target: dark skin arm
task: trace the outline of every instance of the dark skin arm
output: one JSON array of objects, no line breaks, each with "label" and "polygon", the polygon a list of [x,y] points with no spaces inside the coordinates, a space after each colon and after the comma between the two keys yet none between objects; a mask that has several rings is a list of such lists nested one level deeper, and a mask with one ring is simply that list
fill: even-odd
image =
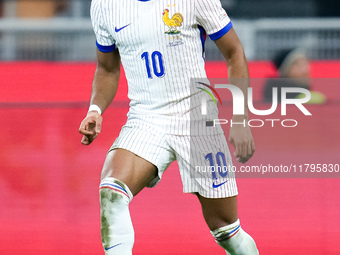
[{"label": "dark skin arm", "polygon": [[[97,67],[95,72],[92,86],[92,90],[90,104],[94,104],[98,105],[103,113],[110,104],[115,96],[117,91],[120,73],[120,56],[118,50],[112,52],[106,53],[101,52],[97,49]],[[103,117],[96,111],[90,111],[81,123],[79,131],[83,135],[81,143],[85,145],[89,145],[99,134],[101,132],[101,128]]]},{"label": "dark skin arm", "polygon": [[247,62],[242,45],[233,27],[230,31],[220,38],[215,41],[217,46],[225,58],[228,68],[228,73],[229,83],[239,87],[242,91],[245,97],[245,115],[233,115],[233,122],[241,122],[246,121],[246,126],[240,125],[233,125],[230,130],[229,140],[232,145],[236,148],[236,152],[234,154],[238,162],[245,163],[251,158],[255,151],[255,146],[251,130],[247,124],[248,120],[247,91],[249,84],[249,71]]}]

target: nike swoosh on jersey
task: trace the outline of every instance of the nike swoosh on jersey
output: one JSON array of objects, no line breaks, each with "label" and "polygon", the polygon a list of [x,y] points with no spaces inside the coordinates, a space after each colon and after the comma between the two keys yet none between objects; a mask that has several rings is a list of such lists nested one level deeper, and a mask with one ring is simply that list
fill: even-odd
[{"label": "nike swoosh on jersey", "polygon": [[215,188],[217,188],[221,186],[227,182],[227,181],[224,182],[219,184],[215,184],[214,181],[212,187]]},{"label": "nike swoosh on jersey", "polygon": [[111,249],[122,244],[123,243],[118,243],[120,244],[117,244],[107,248],[104,248],[105,250],[106,251]]},{"label": "nike swoosh on jersey", "polygon": [[120,28],[115,27],[115,32],[117,32],[117,33],[130,25],[132,24],[129,24]]}]

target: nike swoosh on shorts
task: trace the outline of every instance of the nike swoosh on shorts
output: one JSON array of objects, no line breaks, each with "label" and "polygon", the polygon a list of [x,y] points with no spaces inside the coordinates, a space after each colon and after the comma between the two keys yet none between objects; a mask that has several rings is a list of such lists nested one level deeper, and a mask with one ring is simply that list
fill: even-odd
[{"label": "nike swoosh on shorts", "polygon": [[227,182],[227,181],[224,182],[219,184],[215,184],[214,181],[212,187],[215,188],[217,188],[221,186]]}]

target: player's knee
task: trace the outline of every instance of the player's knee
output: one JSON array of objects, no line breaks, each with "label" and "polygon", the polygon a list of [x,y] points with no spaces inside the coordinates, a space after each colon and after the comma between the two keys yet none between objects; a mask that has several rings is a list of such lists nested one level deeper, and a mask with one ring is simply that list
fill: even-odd
[{"label": "player's knee", "polygon": [[101,178],[102,182],[105,178],[111,177],[112,173],[113,173],[112,162],[113,157],[114,153],[114,151],[109,151],[106,157],[102,170],[101,174]]},{"label": "player's knee", "polygon": [[215,239],[217,243],[231,255],[255,255],[259,254],[255,243],[252,237],[243,230],[240,225],[240,221],[238,219],[235,223],[222,227],[211,232]]}]

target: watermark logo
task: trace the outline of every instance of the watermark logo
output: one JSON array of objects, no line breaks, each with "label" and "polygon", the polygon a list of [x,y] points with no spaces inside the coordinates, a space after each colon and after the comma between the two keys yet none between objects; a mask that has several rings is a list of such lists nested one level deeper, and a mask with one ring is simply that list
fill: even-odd
[{"label": "watermark logo", "polygon": [[[211,86],[201,82],[197,82],[197,83],[206,87],[210,89],[213,93],[213,94],[209,91],[206,89],[199,87],[196,88],[199,89],[205,92],[211,97],[217,107],[217,105],[216,96],[222,106],[222,102],[220,97],[217,91]],[[205,115],[207,114],[207,102],[206,100],[202,100],[202,114]],[[204,108],[203,106],[204,103]]]},{"label": "watermark logo", "polygon": [[[247,114],[245,111],[245,97],[243,91],[237,86],[229,84],[217,84],[213,87],[201,82],[197,82],[197,84],[205,86],[207,88],[197,87],[197,88],[207,93],[213,100],[217,107],[217,98],[222,106],[222,100],[216,89],[225,89],[231,92],[233,105],[233,115],[243,115]],[[304,88],[294,87],[283,87],[281,90],[281,116],[287,116],[287,105],[294,105],[306,116],[311,116],[312,114],[307,110],[303,104],[308,102],[311,98],[311,94],[310,91]],[[272,104],[270,108],[264,110],[254,108],[253,95],[253,90],[250,86],[247,90],[248,96],[247,105],[250,112],[258,116],[267,116],[273,114],[277,109],[279,104],[278,101],[278,88],[273,88],[272,99]],[[253,119],[248,121],[248,125],[251,127],[260,127],[264,126],[265,122],[270,122],[273,128],[276,121],[280,121],[283,127],[294,127],[298,124],[296,120],[292,119],[278,120],[280,119],[267,119],[263,120],[259,119]],[[207,126],[214,126],[229,123],[232,125],[241,124],[245,126],[246,122],[237,123],[223,119],[213,119],[213,125],[211,125],[212,121],[207,122]],[[203,96],[201,99],[201,115],[207,115],[207,97]],[[306,95],[302,98],[288,98],[288,93],[296,93]],[[211,91],[207,90],[206,88],[210,89]]]}]

